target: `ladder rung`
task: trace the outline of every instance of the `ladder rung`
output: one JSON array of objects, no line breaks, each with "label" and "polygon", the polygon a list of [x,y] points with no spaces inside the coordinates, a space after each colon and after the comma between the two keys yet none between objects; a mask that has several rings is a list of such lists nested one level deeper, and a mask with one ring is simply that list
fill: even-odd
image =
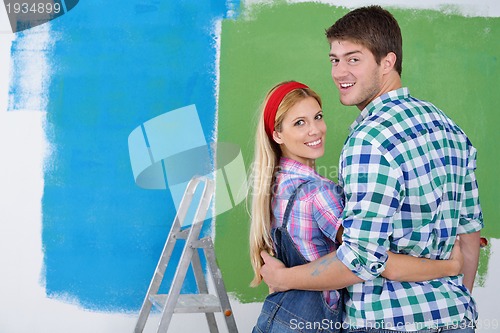
[{"label": "ladder rung", "polygon": [[[221,312],[221,306],[219,300],[216,295],[206,294],[181,294],[178,299],[173,313],[195,313],[204,312],[208,313],[215,312]],[[157,295],[153,295],[149,297],[150,300],[153,305],[159,308],[163,308],[166,302],[168,294],[159,294]]]}]

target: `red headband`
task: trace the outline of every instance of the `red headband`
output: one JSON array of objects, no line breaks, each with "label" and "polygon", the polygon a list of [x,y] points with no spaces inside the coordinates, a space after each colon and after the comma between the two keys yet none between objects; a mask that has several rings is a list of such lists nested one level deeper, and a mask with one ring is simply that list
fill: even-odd
[{"label": "red headband", "polygon": [[275,121],[277,110],[283,99],[287,94],[296,89],[305,88],[309,87],[299,82],[292,81],[282,85],[275,89],[268,99],[267,103],[264,110],[264,123],[266,132],[268,137],[272,139],[275,125]]}]

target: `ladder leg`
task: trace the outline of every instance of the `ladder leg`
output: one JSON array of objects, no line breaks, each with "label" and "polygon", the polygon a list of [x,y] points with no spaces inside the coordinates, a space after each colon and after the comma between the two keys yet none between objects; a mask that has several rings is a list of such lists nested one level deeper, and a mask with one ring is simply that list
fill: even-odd
[{"label": "ladder leg", "polygon": [[[195,250],[193,254],[192,261],[192,265],[196,281],[200,294],[208,294],[208,288],[206,280],[202,269],[201,262],[199,254],[199,250]],[[207,321],[209,327],[210,333],[217,333],[219,332],[215,316],[213,313],[206,312],[205,314]]]},{"label": "ladder leg", "polygon": [[172,282],[165,304],[162,311],[162,315],[159,324],[157,333],[167,332],[168,327],[170,323],[172,315],[173,315],[176,303],[180,294],[181,289],[187,273],[188,268],[190,264],[194,249],[189,246],[189,242],[187,240],[180,258],[179,263]]},{"label": "ladder leg", "polygon": [[211,238],[208,239],[209,245],[203,249],[206,257],[215,286],[216,291],[221,305],[223,316],[224,316],[229,333],[238,333],[238,331],[233,313],[224,283],[222,278],[222,274],[217,264],[216,259],[215,253]]},{"label": "ladder leg", "polygon": [[153,305],[150,299],[150,297],[157,294],[164,276],[165,271],[168,264],[178,236],[182,235],[181,226],[185,218],[193,197],[196,188],[200,180],[193,178],[188,185],[180,204],[179,209],[175,217],[166,242],[163,249],[154,274],[142,305],[134,331],[136,333],[142,333],[144,329],[147,319],[151,311]]},{"label": "ladder leg", "polygon": [[[193,244],[197,241],[214,192],[214,184],[212,181],[206,180],[202,195],[197,207],[194,217],[193,222],[186,240],[179,262],[166,302],[163,309],[162,314],[158,328],[158,333],[162,332],[166,332],[170,323],[181,289],[184,280],[195,250]],[[188,186],[186,193],[189,192],[190,199],[188,204],[191,204],[191,199],[200,180],[195,180],[193,183],[193,187]],[[181,207],[184,200],[184,198],[181,203]]]},{"label": "ladder leg", "polygon": [[152,279],[141,308],[137,322],[133,333],[142,333],[144,329],[147,319],[151,311],[152,307],[152,303],[149,296],[157,294],[161,284],[167,266],[173,251],[176,241],[175,235],[179,232],[180,228],[180,224],[176,220],[172,226],[172,227],[168,237],[156,268]]}]

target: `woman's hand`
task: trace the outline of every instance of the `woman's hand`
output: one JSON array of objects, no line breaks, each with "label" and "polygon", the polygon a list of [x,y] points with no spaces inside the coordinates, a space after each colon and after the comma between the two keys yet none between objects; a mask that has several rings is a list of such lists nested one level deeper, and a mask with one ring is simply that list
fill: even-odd
[{"label": "woman's hand", "polygon": [[287,269],[283,263],[279,260],[273,257],[266,252],[262,250],[261,256],[265,264],[261,268],[260,273],[263,279],[268,286],[270,293],[275,292],[288,290],[283,284],[281,276],[282,272]]},{"label": "woman's hand", "polygon": [[463,268],[464,260],[463,254],[461,250],[460,243],[460,236],[457,235],[456,240],[454,245],[449,259],[450,263],[452,263],[452,271],[450,272],[450,276],[454,276],[463,273],[462,268]]}]

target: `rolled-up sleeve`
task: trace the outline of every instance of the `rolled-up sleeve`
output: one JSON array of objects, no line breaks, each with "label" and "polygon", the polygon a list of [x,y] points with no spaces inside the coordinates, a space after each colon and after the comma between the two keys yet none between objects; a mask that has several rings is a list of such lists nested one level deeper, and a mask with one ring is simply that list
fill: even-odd
[{"label": "rolled-up sleeve", "polygon": [[403,183],[399,171],[392,167],[381,152],[368,142],[360,140],[359,142],[351,142],[351,146],[343,151],[340,162],[341,173],[343,177],[343,183],[346,200],[343,216],[343,224],[344,228],[343,243],[337,251],[337,256],[352,272],[365,281],[371,280],[379,276],[385,269],[385,264],[387,260],[387,251],[389,247],[389,239],[393,231],[392,218],[400,205]]},{"label": "rolled-up sleeve", "polygon": [[464,183],[464,193],[462,203],[462,208],[460,214],[460,222],[457,231],[458,234],[471,233],[481,230],[483,227],[483,219],[482,212],[479,200],[479,195],[478,186],[475,174],[477,150],[470,144],[469,149],[469,157],[467,163],[467,172]]}]

